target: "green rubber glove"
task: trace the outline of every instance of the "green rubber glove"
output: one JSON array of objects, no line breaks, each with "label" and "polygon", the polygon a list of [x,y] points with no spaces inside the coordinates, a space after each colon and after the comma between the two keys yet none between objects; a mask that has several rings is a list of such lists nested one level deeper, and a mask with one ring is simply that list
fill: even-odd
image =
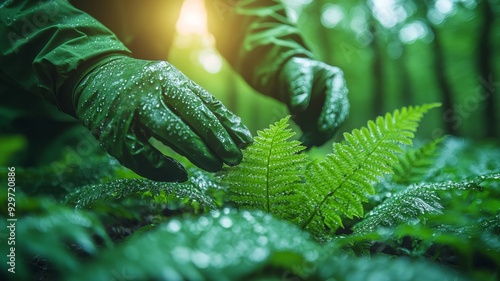
[{"label": "green rubber glove", "polygon": [[350,106],[347,97],[348,92],[344,78],[343,73],[339,68],[328,65],[322,62],[311,59],[299,57],[293,57],[286,62],[278,75],[278,83],[279,99],[286,103],[296,124],[299,125],[303,133],[301,140],[305,146],[309,147],[314,146],[320,146],[333,137],[339,125],[347,118]]},{"label": "green rubber glove", "polygon": [[123,56],[116,56],[97,66],[83,77],[74,90],[72,98],[75,114],[100,142],[110,155],[116,158],[125,166],[142,176],[158,181],[187,181],[187,173],[184,167],[174,159],[165,156],[153,147],[148,141],[153,136],[198,166],[208,171],[219,171],[223,164],[237,165],[243,157],[240,148],[252,143],[252,136],[239,117],[229,111],[216,99],[167,62],[139,60]]}]

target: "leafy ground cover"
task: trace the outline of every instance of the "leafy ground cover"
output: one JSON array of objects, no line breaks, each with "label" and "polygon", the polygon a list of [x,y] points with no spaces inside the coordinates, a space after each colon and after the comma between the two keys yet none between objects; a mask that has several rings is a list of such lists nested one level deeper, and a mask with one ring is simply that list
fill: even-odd
[{"label": "leafy ground cover", "polygon": [[[161,183],[139,178],[105,155],[91,156],[77,168],[69,170],[57,181],[49,167],[17,169],[16,214],[16,274],[8,273],[7,255],[0,256],[2,280],[305,280],[498,280],[500,271],[500,148],[497,144],[479,143],[452,137],[420,142],[411,147],[414,133],[423,115],[437,105],[402,108],[368,123],[366,127],[344,135],[345,141],[333,145],[332,153],[319,160],[311,160],[290,129],[287,117],[258,133],[254,144],[244,151],[244,160],[239,166],[226,168],[216,176],[191,166],[189,180],[184,183]],[[7,229],[6,212],[1,210],[0,229]],[[0,196],[2,207],[7,205],[7,197],[4,191]],[[2,240],[2,254],[7,244]]]}]

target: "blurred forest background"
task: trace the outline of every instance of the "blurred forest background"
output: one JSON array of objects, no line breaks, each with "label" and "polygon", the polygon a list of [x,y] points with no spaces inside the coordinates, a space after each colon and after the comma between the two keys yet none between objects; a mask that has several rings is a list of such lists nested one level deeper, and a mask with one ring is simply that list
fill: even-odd
[{"label": "blurred forest background", "polygon": [[[415,105],[431,102],[440,102],[444,105],[427,116],[419,130],[418,136],[423,139],[433,139],[450,134],[476,139],[500,138],[500,0],[366,0],[362,1],[344,0],[285,0],[291,19],[297,23],[309,46],[320,60],[339,67],[345,72],[351,104],[350,118],[339,131],[344,132],[365,125],[368,120],[402,106]],[[241,117],[253,132],[266,127],[271,123],[288,114],[285,107],[271,99],[258,94],[250,88],[229,67],[213,48],[214,40],[206,30],[203,0],[186,0],[177,28],[178,32],[169,60],[194,80],[203,86]],[[336,140],[342,139],[340,133]]]}]

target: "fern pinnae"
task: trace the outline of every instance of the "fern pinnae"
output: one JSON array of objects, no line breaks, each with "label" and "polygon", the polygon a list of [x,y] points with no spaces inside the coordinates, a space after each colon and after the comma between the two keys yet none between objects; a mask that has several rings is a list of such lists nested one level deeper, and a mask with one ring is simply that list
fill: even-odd
[{"label": "fern pinnae", "polygon": [[198,184],[194,184],[191,180],[183,183],[163,182],[156,182],[146,179],[120,179],[100,184],[87,185],[82,187],[67,195],[65,201],[67,204],[71,204],[78,208],[91,207],[93,203],[100,200],[105,201],[129,197],[138,194],[143,194],[149,191],[154,197],[158,196],[163,192],[168,195],[172,195],[180,200],[185,199],[191,202],[196,202],[204,208],[211,210],[216,209],[217,205],[214,199],[204,193],[204,190],[201,190]]},{"label": "fern pinnae", "polygon": [[408,149],[404,154],[400,156],[397,164],[393,166],[394,174],[391,180],[396,183],[408,184],[412,182],[416,182],[422,180],[428,170],[428,168],[434,165],[434,161],[436,156],[436,152],[439,145],[444,139],[444,137],[442,137],[425,144],[417,149]]},{"label": "fern pinnae", "polygon": [[302,226],[315,232],[322,232],[322,229],[315,229],[321,220],[329,229],[334,230],[342,225],[341,216],[354,217],[363,215],[363,209],[362,202],[367,201],[366,194],[374,194],[374,188],[372,183],[380,178],[383,174],[392,174],[392,167],[397,161],[396,155],[402,152],[401,145],[411,145],[413,137],[419,122],[425,112],[439,104],[429,104],[418,107],[403,108],[383,117],[379,117],[374,121],[368,122],[367,127],[344,134],[345,139],[344,143],[335,143],[333,153],[327,156],[325,160],[309,166],[305,174],[306,181],[313,183],[314,187],[304,191],[314,201],[316,207]]},{"label": "fern pinnae", "polygon": [[374,208],[367,217],[354,226],[355,233],[368,233],[374,231],[380,227],[389,227],[397,225],[404,222],[408,222],[417,219],[420,215],[431,214],[440,214],[444,208],[440,202],[441,199],[438,194],[439,191],[464,190],[482,190],[481,183],[488,181],[500,181],[500,173],[494,173],[485,175],[477,176],[462,180],[458,182],[421,183],[412,185],[405,189],[388,198],[381,204]]},{"label": "fern pinnae", "polygon": [[299,194],[295,192],[294,186],[301,182],[300,171],[308,162],[306,154],[299,153],[305,149],[297,140],[288,140],[296,134],[288,126],[289,117],[285,117],[268,128],[258,132],[253,144],[246,149],[241,163],[237,166],[225,168],[222,174],[222,181],[229,186],[230,200],[244,208],[257,208],[283,218],[297,218],[296,213],[301,212],[296,208],[286,207],[297,203]]}]

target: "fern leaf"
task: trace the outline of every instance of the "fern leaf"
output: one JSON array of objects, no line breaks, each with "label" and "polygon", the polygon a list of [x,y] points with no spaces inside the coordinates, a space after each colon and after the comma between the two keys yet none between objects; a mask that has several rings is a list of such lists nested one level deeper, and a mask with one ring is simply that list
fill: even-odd
[{"label": "fern leaf", "polygon": [[428,143],[417,149],[408,149],[403,155],[399,157],[399,161],[394,167],[394,174],[391,180],[396,183],[407,184],[414,182],[420,181],[428,171],[430,167],[434,165],[435,161],[436,153],[436,149],[441,142],[445,138],[440,138]]},{"label": "fern leaf", "polygon": [[[495,234],[500,235],[500,213],[498,213],[480,222],[479,226],[477,226],[477,229],[484,231],[488,231]],[[500,244],[498,244],[499,249],[500,248]]]},{"label": "fern leaf", "polygon": [[[205,191],[200,188],[200,179],[199,178],[183,183],[156,182],[145,179],[120,179],[101,184],[88,185],[80,188],[66,197],[66,202],[74,205],[78,208],[90,206],[97,201],[103,201],[114,200],[131,196],[137,194],[142,194],[149,193],[156,197],[163,196],[166,200],[171,199],[180,200],[196,208],[212,210],[217,208],[217,205],[211,197],[205,194]],[[207,183],[205,187],[210,187]]]},{"label": "fern leaf", "polygon": [[404,108],[397,110],[392,114],[387,113],[384,117],[378,117],[375,122],[369,121],[366,127],[344,134],[345,141],[341,143],[335,143],[333,147],[333,153],[328,155],[325,160],[309,166],[305,174],[305,180],[310,184],[304,191],[316,207],[302,226],[317,234],[325,232],[325,224],[328,230],[334,230],[342,225],[342,216],[351,217],[356,216],[360,218],[363,214],[363,202],[367,201],[367,194],[374,194],[373,183],[378,181],[383,174],[391,174],[393,165],[398,161],[397,155],[403,151],[401,145],[411,145],[414,134],[423,115],[430,109],[438,106],[438,104],[428,104],[421,106]]},{"label": "fern leaf", "polygon": [[[75,158],[75,155],[68,154],[64,159],[50,164],[32,168],[16,168],[16,180],[26,186],[31,186],[26,192],[31,195],[36,195],[49,194],[57,197],[73,191],[79,187],[85,185],[101,183],[117,177],[139,177],[119,164],[117,160],[108,155],[94,154],[80,158]],[[6,175],[1,174],[0,179],[2,181],[7,180]]]},{"label": "fern leaf", "polygon": [[301,212],[296,209],[287,207],[298,203],[300,194],[294,192],[293,185],[302,181],[300,171],[308,162],[306,155],[300,153],[305,147],[300,145],[300,141],[288,140],[296,134],[288,128],[288,121],[290,117],[285,117],[268,128],[258,132],[253,144],[246,149],[242,162],[238,166],[226,168],[222,174],[222,181],[228,185],[230,192],[230,200],[244,208],[259,209],[283,218],[294,220],[297,216],[293,212]]},{"label": "fern leaf", "polygon": [[355,233],[366,233],[371,232],[382,226],[385,227],[397,225],[401,223],[408,222],[417,219],[419,215],[430,214],[440,214],[443,207],[440,203],[440,198],[437,191],[464,190],[480,190],[483,182],[489,180],[500,180],[500,173],[475,177],[457,182],[426,183],[413,185],[402,191],[387,199],[380,205],[374,208],[364,220],[354,226]]}]

